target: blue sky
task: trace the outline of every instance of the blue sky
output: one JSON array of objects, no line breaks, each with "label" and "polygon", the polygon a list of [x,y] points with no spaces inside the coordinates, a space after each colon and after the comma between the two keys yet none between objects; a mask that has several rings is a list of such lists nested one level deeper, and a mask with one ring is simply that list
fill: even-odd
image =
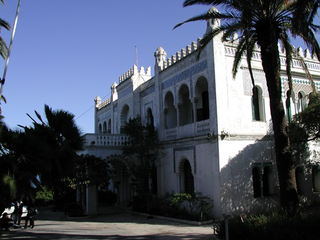
[{"label": "blue sky", "polygon": [[[32,121],[26,114],[34,116],[34,109],[43,115],[44,103],[55,109],[63,109],[75,115],[76,122],[83,133],[92,133],[94,128],[94,98],[98,95],[104,100],[110,96],[110,87],[113,82],[118,82],[118,78],[136,63],[135,45],[138,51],[138,65],[146,67],[151,66],[153,76],[154,58],[153,53],[160,46],[164,47],[169,57],[203,35],[206,28],[206,22],[190,23],[172,31],[174,25],[190,17],[208,10],[207,6],[182,7],[183,0],[119,0],[115,1],[101,0],[21,0],[21,8],[3,93],[7,100],[7,104],[2,103],[2,113],[5,117],[4,121],[10,128],[15,129],[18,124],[26,126],[31,125]],[[14,17],[18,0],[6,0],[5,6],[0,6],[0,17],[7,21],[13,26]],[[0,34],[9,45],[10,33],[2,29]],[[1,77],[4,66],[4,61],[0,60],[0,69]]]}]

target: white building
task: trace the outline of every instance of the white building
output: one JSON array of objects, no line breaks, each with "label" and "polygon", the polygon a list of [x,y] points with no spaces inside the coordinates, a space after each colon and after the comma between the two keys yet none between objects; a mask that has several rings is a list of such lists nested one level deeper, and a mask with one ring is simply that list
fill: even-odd
[{"label": "white building", "polygon": [[[224,214],[236,214],[270,209],[279,206],[279,191],[275,158],[268,93],[264,73],[262,69],[259,50],[255,51],[252,63],[257,93],[253,96],[253,88],[246,61],[244,57],[235,79],[232,76],[232,69],[237,42],[222,42],[218,35],[205,48],[198,59],[198,40],[169,58],[163,48],[159,47],[155,53],[154,77],[150,67],[146,69],[135,66],[119,78],[119,83],[114,83],[111,87],[111,98],[101,103],[101,98],[96,97],[95,124],[95,133],[86,135],[87,142],[86,153],[104,157],[120,154],[122,146],[127,139],[121,130],[127,120],[140,115],[145,122],[152,122],[158,131],[160,140],[164,147],[164,156],[157,162],[157,194],[161,196],[168,192],[198,191],[214,200],[213,214],[216,218]],[[305,107],[312,89],[298,58],[294,58],[292,67],[294,100],[287,100],[288,83],[285,71],[285,55],[281,51],[283,98],[288,118]],[[311,200],[319,199],[320,189],[320,171],[316,168],[311,169],[303,164],[297,171],[298,189],[301,197],[306,196]],[[125,162],[119,158],[114,164],[118,174],[112,187],[118,193],[118,202],[126,202],[134,193],[126,169]],[[319,91],[320,87],[320,63],[307,51],[303,52],[300,48],[297,50],[304,59]],[[95,214],[96,197],[87,198],[88,213]],[[212,28],[217,22],[208,22],[208,28]],[[93,187],[88,191],[96,191]]]}]

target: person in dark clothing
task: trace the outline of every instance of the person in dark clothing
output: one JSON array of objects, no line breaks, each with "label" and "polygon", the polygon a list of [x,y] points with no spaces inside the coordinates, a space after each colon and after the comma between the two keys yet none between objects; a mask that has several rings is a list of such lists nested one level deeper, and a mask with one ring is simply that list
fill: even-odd
[{"label": "person in dark clothing", "polygon": [[20,225],[22,213],[23,213],[23,202],[19,200],[20,201],[16,201],[14,205],[15,209],[14,210],[14,224]]},{"label": "person in dark clothing", "polygon": [[20,226],[22,214],[23,214],[23,203],[21,200],[19,206],[18,211],[18,215],[17,224]]},{"label": "person in dark clothing", "polygon": [[25,221],[25,228],[29,227],[28,226],[28,221],[30,221],[30,228],[33,228],[34,226],[34,216],[36,215],[36,211],[37,211],[35,206],[34,203],[31,202],[27,207],[27,215]]},{"label": "person in dark clothing", "polygon": [[4,230],[9,231],[10,228],[13,227],[14,224],[12,218],[11,220],[6,212],[5,212],[0,220],[1,226],[1,228],[6,229]]}]

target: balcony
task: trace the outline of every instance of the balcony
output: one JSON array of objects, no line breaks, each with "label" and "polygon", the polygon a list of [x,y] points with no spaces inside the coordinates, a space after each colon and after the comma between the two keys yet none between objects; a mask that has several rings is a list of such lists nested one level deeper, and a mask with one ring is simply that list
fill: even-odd
[{"label": "balcony", "polygon": [[110,134],[104,133],[106,134],[86,134],[84,135],[85,139],[85,147],[92,146],[102,146],[109,147],[107,146],[114,147],[121,147],[127,145],[129,142],[129,138],[127,135],[121,134]]},{"label": "balcony", "polygon": [[210,132],[210,120],[208,119],[205,120],[190,124],[173,128],[167,129],[165,131],[165,140],[172,140],[181,138],[192,137],[196,136],[205,135],[209,132]]}]

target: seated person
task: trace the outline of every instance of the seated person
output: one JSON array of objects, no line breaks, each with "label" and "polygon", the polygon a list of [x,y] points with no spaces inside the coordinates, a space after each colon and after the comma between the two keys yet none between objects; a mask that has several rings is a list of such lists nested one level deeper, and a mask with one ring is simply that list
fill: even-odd
[{"label": "seated person", "polygon": [[12,221],[13,221],[13,220],[9,218],[8,214],[5,212],[0,220],[1,228],[3,228],[7,231],[14,225]]}]

